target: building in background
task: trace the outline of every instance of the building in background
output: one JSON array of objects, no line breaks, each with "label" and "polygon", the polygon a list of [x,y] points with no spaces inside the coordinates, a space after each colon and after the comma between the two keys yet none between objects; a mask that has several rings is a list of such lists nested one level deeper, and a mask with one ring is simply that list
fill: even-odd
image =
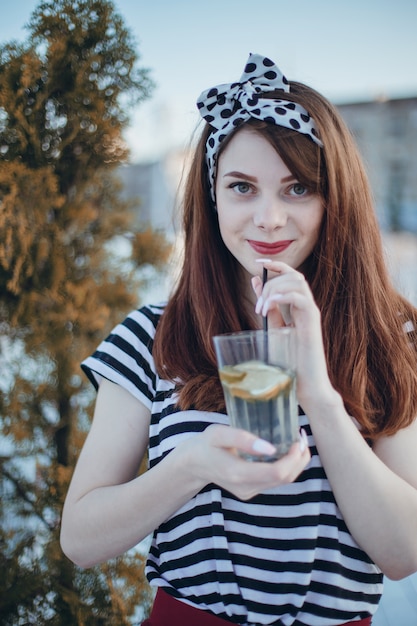
[{"label": "building in background", "polygon": [[375,201],[379,222],[382,230],[388,264],[396,287],[417,306],[417,107],[417,96],[398,99],[381,98],[371,101],[337,105],[339,110],[355,138],[365,162]]},{"label": "building in background", "polygon": [[172,150],[159,160],[143,163],[127,164],[122,166],[118,172],[122,182],[125,196],[130,200],[134,200],[137,204],[137,228],[143,228],[150,226],[153,230],[164,231],[170,238],[177,232],[178,222],[177,211],[181,189],[182,174],[186,161],[186,155],[184,151]]},{"label": "building in background", "polygon": [[371,101],[337,105],[341,114],[355,137],[366,165],[374,195],[381,228],[385,231],[410,231],[417,234],[417,96],[399,99],[391,99],[381,98]]}]

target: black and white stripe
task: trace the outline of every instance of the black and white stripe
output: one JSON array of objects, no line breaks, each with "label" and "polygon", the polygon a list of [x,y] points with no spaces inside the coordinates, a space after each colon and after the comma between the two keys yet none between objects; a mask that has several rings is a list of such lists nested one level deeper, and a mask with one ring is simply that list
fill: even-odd
[{"label": "black and white stripe", "polygon": [[[333,626],[375,613],[382,591],[382,573],[352,538],[339,511],[316,449],[306,415],[300,415],[300,423],[307,432],[312,458],[308,466],[295,482],[260,494],[248,502],[243,502],[215,485],[209,485],[182,507],[155,531],[147,563],[147,575],[151,584],[163,587],[170,594],[237,624],[248,626],[273,624],[277,626]],[[151,468],[182,441],[202,431],[211,423],[228,424],[228,417],[224,414],[194,411],[179,411],[176,406],[173,383],[158,378],[151,355],[154,332],[164,306],[148,306],[130,314],[81,366],[97,388],[102,376],[122,385],[151,410],[149,461]]]}]

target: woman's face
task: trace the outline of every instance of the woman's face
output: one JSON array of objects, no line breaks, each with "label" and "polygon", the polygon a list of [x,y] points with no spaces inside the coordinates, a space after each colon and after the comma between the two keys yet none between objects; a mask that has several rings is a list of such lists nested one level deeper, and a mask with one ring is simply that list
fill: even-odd
[{"label": "woman's face", "polygon": [[236,133],[219,157],[216,182],[216,200],[220,230],[223,241],[231,253],[251,276],[262,272],[262,268],[256,259],[265,258],[282,261],[296,269],[300,267],[311,253],[317,241],[324,211],[321,199],[312,193],[293,176],[272,146],[262,135],[253,130],[243,129]]}]

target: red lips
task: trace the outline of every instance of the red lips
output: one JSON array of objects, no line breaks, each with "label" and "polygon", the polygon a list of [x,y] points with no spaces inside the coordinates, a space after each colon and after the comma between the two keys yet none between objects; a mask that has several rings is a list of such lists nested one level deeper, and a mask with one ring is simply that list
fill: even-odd
[{"label": "red lips", "polygon": [[253,240],[248,240],[248,242],[253,249],[259,254],[266,255],[275,255],[280,253],[284,251],[289,247],[293,240],[286,240],[270,243]]}]

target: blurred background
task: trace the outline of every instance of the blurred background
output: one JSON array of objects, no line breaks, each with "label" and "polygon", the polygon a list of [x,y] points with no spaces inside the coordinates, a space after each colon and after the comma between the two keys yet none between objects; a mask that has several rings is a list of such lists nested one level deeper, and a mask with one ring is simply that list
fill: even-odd
[{"label": "blurred background", "polygon": [[[415,0],[300,0],[294,1],[268,0],[258,3],[246,0],[116,0],[112,5],[131,35],[133,49],[153,85],[147,88],[147,97],[133,104],[121,92],[121,107],[128,119],[121,125],[120,144],[129,150],[113,162],[122,185],[121,196],[133,207],[133,223],[128,229],[119,225],[120,235],[111,245],[119,260],[136,250],[138,292],[132,297],[123,296],[126,309],[137,302],[165,299],[171,284],[175,262],[158,239],[159,261],[145,252],[156,240],[149,238],[151,232],[161,236],[174,248],[177,241],[177,226],[174,208],[177,204],[182,171],[187,158],[193,133],[200,121],[194,104],[201,91],[222,82],[239,80],[250,51],[271,57],[289,79],[305,82],[321,92],[337,105],[357,140],[369,174],[390,269],[397,287],[417,305],[417,73],[415,63],[417,56],[417,4]],[[417,585],[415,576],[398,583],[388,582],[384,599],[374,621],[374,626],[417,626]],[[17,47],[28,37],[27,23],[41,13],[42,3],[34,0],[14,0],[0,10],[0,45],[15,40]],[[12,440],[3,420],[0,442],[0,460],[3,473],[2,493],[16,499],[19,488],[19,478],[9,468],[11,456],[20,448],[15,431]],[[44,610],[30,620],[30,610],[23,609],[13,617],[9,604],[0,605],[0,614],[5,624],[42,623],[83,623],[72,607],[68,621],[58,621],[55,601],[51,601],[51,616],[48,622]],[[0,343],[0,366],[9,372],[21,356],[15,335]],[[26,480],[33,474],[36,485],[41,484],[39,467],[50,462],[40,461],[40,455],[25,447],[23,455],[27,460],[32,454],[32,469],[22,473]],[[103,287],[100,295],[102,322],[94,331],[94,339],[103,334],[111,320],[106,308],[109,298]],[[88,422],[88,394],[73,373],[73,386],[77,391],[76,411],[85,406],[84,420]],[[72,572],[62,583],[68,595],[60,592],[64,603],[75,606],[75,601],[67,598],[78,588],[77,575]],[[112,624],[138,623],[143,613],[131,610],[130,617],[114,617]],[[11,571],[13,559],[9,543],[4,543],[3,558],[5,566]],[[76,337],[77,320],[66,310],[71,341]],[[22,575],[22,564],[33,562],[23,550],[14,577]],[[0,391],[6,396],[15,385],[13,377],[0,385]],[[80,272],[87,257],[85,250],[75,258]],[[6,336],[14,324],[1,318],[1,328]],[[5,575],[2,584],[9,595],[13,578]],[[49,422],[62,424],[57,417],[51,417],[52,400],[46,412]],[[15,399],[0,406],[4,415],[13,408]],[[57,467],[71,468],[71,459],[60,459]],[[26,503],[29,510],[37,496],[35,488]],[[89,624],[101,623],[95,615],[88,613]],[[16,286],[5,297],[15,299],[19,290]],[[23,604],[24,590],[13,602]],[[26,508],[33,529],[39,529]],[[82,439],[72,445],[76,450]],[[82,249],[90,244],[85,238]],[[34,377],[30,372],[24,382]],[[34,599],[37,591],[30,588]],[[91,598],[84,601],[84,610]]]},{"label": "blurred background", "polygon": [[[365,2],[358,0],[299,0],[295,3],[278,0],[266,0],[256,7],[250,0],[212,0],[209,4],[200,0],[153,1],[117,0],[114,4],[135,38],[142,65],[149,69],[155,87],[150,98],[129,110],[130,123],[123,133],[130,150],[129,166],[123,172],[127,195],[141,197],[141,212],[156,228],[172,230],[171,212],[183,163],[187,153],[191,135],[200,122],[194,102],[201,91],[220,82],[231,82],[240,78],[249,52],[259,52],[273,59],[288,78],[307,82],[337,104],[356,137],[367,165],[383,230],[393,275],[401,288],[415,303],[417,298],[416,262],[417,204],[417,74],[415,66],[417,55],[417,3],[413,0],[369,0]],[[21,39],[26,35],[24,27],[37,4],[36,0],[16,0],[1,12],[0,40]]]}]

